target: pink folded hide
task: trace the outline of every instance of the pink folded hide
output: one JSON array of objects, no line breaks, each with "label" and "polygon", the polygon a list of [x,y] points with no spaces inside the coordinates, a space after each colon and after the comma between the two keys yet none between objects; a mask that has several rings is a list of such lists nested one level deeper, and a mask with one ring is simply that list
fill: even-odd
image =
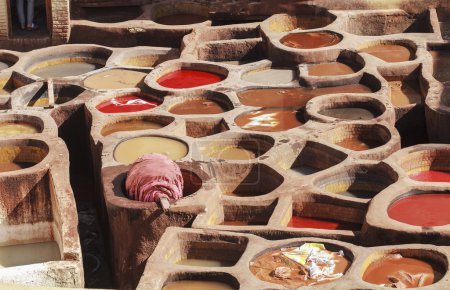
[{"label": "pink folded hide", "polygon": [[156,202],[160,200],[160,198],[166,196],[171,201],[175,201],[183,197],[183,178],[179,166],[173,161],[164,155],[156,154],[148,154],[137,159],[131,167],[127,175],[126,184],[126,190],[127,194],[130,199],[145,202]]}]

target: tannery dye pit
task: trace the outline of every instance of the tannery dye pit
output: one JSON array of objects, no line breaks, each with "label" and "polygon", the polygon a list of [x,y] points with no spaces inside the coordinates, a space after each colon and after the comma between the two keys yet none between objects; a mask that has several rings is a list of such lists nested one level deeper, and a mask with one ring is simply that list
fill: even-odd
[{"label": "tannery dye pit", "polygon": [[204,289],[213,290],[308,288],[348,290],[427,287],[431,290],[450,289],[447,273],[450,256],[450,89],[449,2],[440,0],[424,1],[315,0],[311,1],[198,1],[100,1],[84,0],[24,1],[0,1],[0,226],[0,288],[61,288],[173,290]]}]

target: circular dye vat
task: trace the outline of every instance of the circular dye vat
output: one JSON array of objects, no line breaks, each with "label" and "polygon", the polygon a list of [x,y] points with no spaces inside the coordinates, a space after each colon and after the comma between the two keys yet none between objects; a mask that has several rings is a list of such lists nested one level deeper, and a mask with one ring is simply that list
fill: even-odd
[{"label": "circular dye vat", "polygon": [[223,113],[227,110],[218,103],[211,100],[199,99],[197,100],[189,100],[179,104],[175,105],[169,109],[169,113],[180,115],[186,115],[207,114],[218,114]]},{"label": "circular dye vat", "polygon": [[272,109],[266,108],[268,109],[264,109],[243,114],[235,119],[236,124],[243,129],[248,130],[266,132],[275,132],[284,131],[301,126],[303,123],[298,120],[299,114],[297,110],[289,109],[276,108]]},{"label": "circular dye vat", "polygon": [[154,129],[158,129],[163,128],[163,125],[158,123],[144,120],[129,120],[131,121],[122,122],[105,126],[102,130],[101,134],[104,136],[107,136],[117,132],[123,132],[136,131]]},{"label": "circular dye vat", "polygon": [[125,113],[142,111],[151,109],[156,107],[160,105],[160,103],[147,99],[138,96],[130,95],[125,95],[127,96],[122,96],[103,102],[95,107],[101,112],[104,113],[112,113],[110,114],[119,113]]},{"label": "circular dye vat", "polygon": [[249,82],[255,83],[272,85],[289,83],[295,80],[296,76],[294,71],[290,69],[276,69],[272,68],[274,69],[269,69],[254,71],[247,73],[242,76],[242,80]]},{"label": "circular dye vat", "polygon": [[240,92],[238,94],[239,99],[243,105],[259,107],[304,107],[308,101],[315,97],[328,94],[347,93],[371,93],[372,91],[369,87],[359,84],[314,89],[306,88],[274,88],[252,89]]},{"label": "circular dye vat", "polygon": [[408,47],[400,45],[392,44],[380,44],[365,48],[361,50],[361,51],[372,55],[387,62],[401,62],[413,60],[414,54]]},{"label": "circular dye vat", "polygon": [[84,80],[84,85],[89,88],[98,90],[121,89],[135,88],[142,83],[147,75],[147,73],[136,71],[120,69],[113,69],[106,71],[90,76]]},{"label": "circular dye vat", "polygon": [[177,14],[169,15],[157,18],[154,22],[165,25],[188,25],[200,23],[204,22],[208,20],[209,20],[208,17],[193,14],[179,13],[181,14]]},{"label": "circular dye vat", "polygon": [[344,75],[351,74],[355,73],[355,70],[350,66],[346,64],[338,62],[332,62],[328,63],[323,63],[309,66],[308,71],[309,75],[314,76],[331,76]]},{"label": "circular dye vat", "polygon": [[267,252],[250,262],[250,271],[259,279],[271,283],[279,284],[291,289],[303,286],[308,286],[324,284],[331,282],[342,277],[350,266],[350,262],[342,253],[338,253],[327,250],[325,245],[316,243],[307,243],[297,247],[283,248],[274,250]]},{"label": "circular dye vat", "polygon": [[412,104],[418,104],[422,103],[422,94],[420,89],[419,81],[389,81],[390,92],[390,96],[393,106],[399,107],[408,106]]},{"label": "circular dye vat", "polygon": [[164,290],[234,290],[236,289],[227,284],[219,282],[211,281],[201,281],[185,280],[181,280],[183,281],[178,281],[169,283],[161,289]]},{"label": "circular dye vat", "polygon": [[352,120],[370,120],[376,117],[374,113],[369,110],[362,108],[358,108],[354,107],[356,108],[337,108],[327,109],[319,111],[319,114],[330,117],[339,119]]},{"label": "circular dye vat", "polygon": [[450,172],[434,170],[426,170],[428,171],[423,171],[409,175],[409,179],[410,178],[417,181],[426,182],[450,182]]},{"label": "circular dye vat", "polygon": [[98,69],[103,67],[103,65],[92,63],[85,62],[81,61],[77,62],[76,61],[72,62],[67,62],[67,61],[63,63],[51,64],[44,66],[40,66],[37,68],[30,71],[30,73],[43,78],[53,78],[74,76],[78,76]]},{"label": "circular dye vat", "polygon": [[383,143],[377,140],[363,140],[359,138],[347,138],[335,143],[337,145],[344,148],[355,151],[363,151],[373,149],[378,147],[384,145]]},{"label": "circular dye vat", "polygon": [[255,152],[242,148],[231,146],[222,146],[212,147],[213,146],[205,148],[200,148],[201,153],[212,158],[226,160],[249,160],[253,159],[257,157]]},{"label": "circular dye vat", "polygon": [[[363,280],[369,283],[394,288],[414,288],[426,286],[433,284],[441,279],[443,275],[440,271],[436,270],[435,266],[427,262],[414,258],[406,258],[399,254],[393,254],[386,256],[379,259],[370,264],[363,274]],[[395,284],[392,280],[398,281]]]},{"label": "circular dye vat", "polygon": [[146,154],[156,153],[165,155],[173,160],[178,160],[184,157],[188,154],[188,146],[184,142],[169,138],[161,137],[151,136],[149,137],[140,137],[127,140],[119,144],[114,151],[114,157],[116,161],[125,164],[130,164],[140,157]]},{"label": "circular dye vat", "polygon": [[298,228],[322,229],[329,230],[342,230],[359,231],[362,226],[355,224],[347,222],[338,221],[327,219],[315,218],[296,216],[292,216],[292,217],[287,226],[287,227]]},{"label": "circular dye vat", "polygon": [[157,80],[158,84],[164,87],[176,89],[190,88],[202,86],[209,85],[220,82],[225,78],[221,75],[208,72],[193,70],[179,70],[167,74],[163,76]]},{"label": "circular dye vat", "polygon": [[39,131],[37,127],[25,122],[0,122],[0,136],[14,136],[22,134],[30,134],[39,133]]},{"label": "circular dye vat", "polygon": [[0,172],[7,172],[19,170],[31,167],[37,164],[43,160],[47,154],[47,152],[39,147],[29,146],[25,146],[21,147],[17,146],[5,146],[0,148]]},{"label": "circular dye vat", "polygon": [[390,218],[403,223],[416,226],[428,227],[441,226],[450,224],[450,211],[448,210],[450,207],[450,194],[428,193],[421,193],[402,198],[394,202],[388,209],[388,214]]},{"label": "circular dye vat", "polygon": [[329,32],[325,32],[309,32],[291,33],[284,37],[280,40],[282,44],[292,48],[305,49],[312,49],[333,46],[341,42],[343,37],[335,33]]}]

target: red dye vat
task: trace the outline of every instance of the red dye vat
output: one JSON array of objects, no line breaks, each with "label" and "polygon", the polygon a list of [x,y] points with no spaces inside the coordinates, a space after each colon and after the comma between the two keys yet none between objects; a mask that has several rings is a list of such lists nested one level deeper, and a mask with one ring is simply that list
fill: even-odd
[{"label": "red dye vat", "polygon": [[212,84],[222,81],[224,78],[219,75],[207,72],[192,70],[179,70],[174,72],[167,74],[158,79],[158,83],[162,86],[169,88],[179,89],[186,88],[190,88]]},{"label": "red dye vat", "polygon": [[450,224],[450,194],[427,193],[425,194],[419,194],[408,196],[397,201],[389,207],[388,212],[389,217],[395,220],[411,225],[428,227],[439,226]]},{"label": "red dye vat", "polygon": [[345,222],[336,221],[324,219],[312,218],[293,216],[289,223],[288,222],[288,227],[297,228],[310,228],[330,230],[347,230],[356,231],[360,230],[360,226],[356,224]]},{"label": "red dye vat", "polygon": [[100,104],[96,107],[100,112],[105,113],[123,113],[143,111],[157,107],[160,103],[132,95],[123,96],[111,99]]},{"label": "red dye vat", "polygon": [[424,171],[414,174],[410,175],[409,177],[414,180],[424,182],[450,182],[450,172],[429,170],[430,171]]}]

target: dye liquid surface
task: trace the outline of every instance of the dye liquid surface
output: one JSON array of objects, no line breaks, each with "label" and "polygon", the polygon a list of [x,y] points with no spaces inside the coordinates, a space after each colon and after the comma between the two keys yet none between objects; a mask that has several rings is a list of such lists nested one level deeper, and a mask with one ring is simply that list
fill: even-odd
[{"label": "dye liquid surface", "polygon": [[186,156],[188,152],[188,148],[185,143],[174,139],[161,137],[155,137],[142,137],[130,139],[119,144],[116,148],[114,152],[114,156],[117,161],[126,164],[130,164],[140,157],[146,154],[155,153],[162,154],[167,156],[173,160],[178,160]]},{"label": "dye liquid surface", "polygon": [[235,119],[236,124],[243,129],[248,130],[266,132],[273,132],[284,131],[301,126],[303,123],[298,120],[298,113],[296,110],[288,109],[264,109],[260,110],[246,113],[240,116]]},{"label": "dye liquid surface", "polygon": [[408,48],[404,46],[400,45],[381,44],[375,45],[361,50],[361,51],[372,55],[387,62],[401,62],[408,61],[413,59],[413,55],[412,51]]},{"label": "dye liquid surface", "polygon": [[433,170],[427,170],[429,171],[424,171],[410,175],[409,174],[409,178],[410,178],[417,181],[428,182],[450,182],[450,172]]},{"label": "dye liquid surface", "polygon": [[369,283],[395,288],[412,288],[421,287],[433,284],[433,283],[441,278],[442,274],[434,270],[432,265],[424,261],[414,258],[407,258],[403,257],[399,254],[392,254],[377,260],[369,265],[369,266],[364,273],[363,280]]},{"label": "dye liquid surface", "polygon": [[88,63],[84,62],[68,62],[66,63],[56,64],[45,67],[39,68],[35,70],[31,71],[31,73],[38,76],[42,78],[52,78],[74,76],[78,76],[95,70],[102,67],[101,65]]},{"label": "dye liquid surface", "polygon": [[25,244],[21,245],[5,246],[0,247],[0,268],[4,268],[18,266],[33,264],[38,263],[42,263],[52,261],[57,261],[61,260],[61,256],[59,248],[56,242],[42,242],[40,243]]},{"label": "dye liquid surface", "polygon": [[131,95],[124,96],[120,96],[104,102],[100,104],[96,107],[100,112],[105,113],[112,113],[110,114],[119,113],[125,113],[142,111],[151,109],[156,107],[160,104],[154,101],[137,96]]},{"label": "dye liquid surface", "polygon": [[337,230],[345,230],[356,231],[360,230],[361,226],[351,223],[332,220],[326,219],[313,218],[297,216],[293,216],[289,222],[287,226],[294,228],[310,228],[314,229]]},{"label": "dye liquid surface", "polygon": [[225,112],[225,109],[218,103],[214,101],[210,100],[203,100],[190,100],[174,106],[170,108],[169,112],[179,115],[185,115],[206,114],[219,114]]},{"label": "dye liquid surface", "polygon": [[400,222],[412,225],[426,227],[442,226],[450,224],[450,200],[450,194],[426,193],[424,194],[415,194],[398,200],[391,205],[388,210],[388,214],[390,218]]},{"label": "dye liquid surface", "polygon": [[324,63],[320,64],[312,65],[308,68],[309,75],[314,76],[332,76],[343,75],[352,74],[355,72],[352,67],[346,64],[338,62],[333,62],[329,63]]},{"label": "dye liquid surface", "polygon": [[217,74],[207,72],[192,70],[179,70],[167,74],[158,79],[157,81],[161,86],[169,88],[177,89],[190,88],[208,85],[220,82],[225,78]]},{"label": "dye liquid surface", "polygon": [[326,47],[336,45],[342,41],[342,37],[334,33],[324,32],[302,32],[300,33],[293,33],[289,34],[281,39],[281,43],[289,47],[297,48],[302,49],[310,49]]},{"label": "dye liquid surface", "polygon": [[38,133],[38,129],[34,126],[28,123],[22,122],[0,122],[0,136],[15,136],[21,134],[31,134]]},{"label": "dye liquid surface", "polygon": [[120,69],[111,69],[113,70],[106,71],[96,74],[92,75],[85,79],[84,84],[88,88],[100,90],[119,89],[123,89],[134,88],[138,87],[144,80],[147,75],[147,73],[136,71]]}]

